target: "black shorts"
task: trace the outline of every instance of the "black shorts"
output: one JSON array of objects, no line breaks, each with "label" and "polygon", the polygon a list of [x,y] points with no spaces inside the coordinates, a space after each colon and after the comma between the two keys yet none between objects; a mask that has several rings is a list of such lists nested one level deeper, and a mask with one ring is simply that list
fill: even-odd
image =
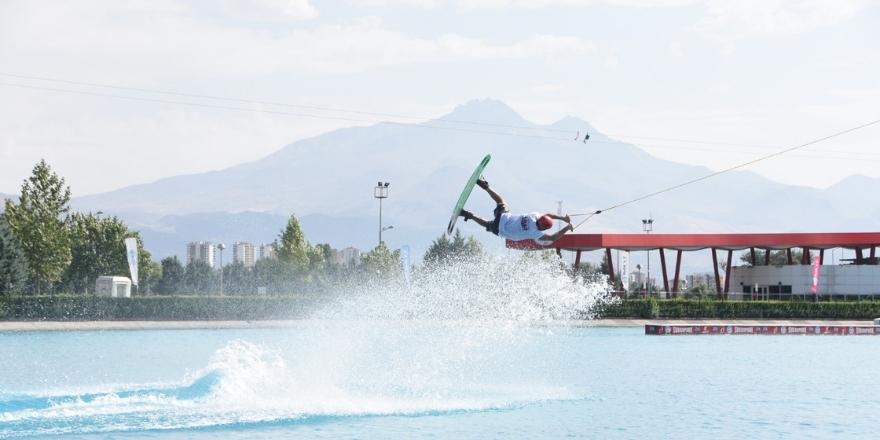
[{"label": "black shorts", "polygon": [[487,231],[499,236],[499,229],[501,217],[502,213],[508,213],[509,210],[506,204],[502,203],[497,205],[494,211],[494,219],[492,223],[487,227]]}]

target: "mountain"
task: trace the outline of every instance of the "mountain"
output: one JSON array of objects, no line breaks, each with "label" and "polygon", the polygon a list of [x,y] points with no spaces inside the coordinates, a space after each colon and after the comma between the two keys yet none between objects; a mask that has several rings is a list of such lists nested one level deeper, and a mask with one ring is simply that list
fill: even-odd
[{"label": "mountain", "polygon": [[[641,218],[653,214],[657,232],[723,232],[841,230],[869,230],[875,227],[880,197],[875,190],[878,179],[852,178],[826,190],[777,183],[749,171],[732,172],[641,200],[641,196],[710,174],[710,169],[655,158],[635,145],[610,139],[579,118],[568,117],[544,127],[525,120],[507,105],[495,100],[476,100],[460,106],[442,118],[415,125],[383,123],[368,127],[345,128],[290,144],[264,158],[218,171],[173,177],[106,193],[76,198],[73,202],[75,209],[107,212],[121,216],[143,232],[155,254],[181,253],[186,241],[208,239],[229,242],[246,238],[263,242],[277,235],[289,214],[297,214],[310,242],[328,242],[335,247],[372,247],[378,239],[378,201],[371,196],[377,181],[391,181],[390,197],[383,202],[383,223],[395,227],[384,236],[391,247],[410,244],[417,256],[444,230],[453,203],[473,168],[486,153],[494,155],[485,175],[515,211],[557,211],[557,200],[563,200],[565,212],[584,213],[616,206],[586,223],[578,232],[641,232]],[[490,216],[493,206],[488,196],[476,190],[466,206],[481,215]],[[465,222],[459,226],[497,250],[500,241]],[[588,142],[574,141],[575,134],[591,133]]]}]

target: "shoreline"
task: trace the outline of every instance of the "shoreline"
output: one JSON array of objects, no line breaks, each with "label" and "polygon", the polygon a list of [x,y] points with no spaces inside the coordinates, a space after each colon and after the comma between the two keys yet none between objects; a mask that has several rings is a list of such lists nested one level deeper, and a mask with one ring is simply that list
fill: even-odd
[{"label": "shoreline", "polygon": [[[297,327],[313,320],[262,320],[258,321],[0,321],[0,332],[63,331],[91,331],[194,330],[255,329],[272,329]],[[872,320],[824,320],[730,319],[726,320],[712,319],[599,319],[597,320],[577,320],[539,321],[530,323],[536,326],[620,327],[642,327],[646,325],[713,325],[717,326],[728,325],[808,325],[825,326],[834,325],[847,326],[874,325]]]}]

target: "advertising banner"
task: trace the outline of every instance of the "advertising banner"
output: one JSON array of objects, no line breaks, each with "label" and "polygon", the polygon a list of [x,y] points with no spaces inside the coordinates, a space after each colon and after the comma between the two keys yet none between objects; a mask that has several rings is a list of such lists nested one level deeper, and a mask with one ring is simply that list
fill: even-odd
[{"label": "advertising banner", "polygon": [[132,284],[136,286],[138,285],[138,249],[137,242],[136,238],[126,238],[125,242],[127,258],[130,271]]}]

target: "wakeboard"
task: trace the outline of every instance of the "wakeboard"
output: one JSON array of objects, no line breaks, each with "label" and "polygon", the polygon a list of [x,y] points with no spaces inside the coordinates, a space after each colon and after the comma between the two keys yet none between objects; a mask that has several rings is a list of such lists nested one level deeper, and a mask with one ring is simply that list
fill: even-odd
[{"label": "wakeboard", "polygon": [[460,215],[462,209],[466,203],[477,181],[480,177],[491,159],[491,155],[487,154],[476,168],[465,185],[453,210],[452,215],[447,228],[447,234],[452,234],[457,220]]}]

